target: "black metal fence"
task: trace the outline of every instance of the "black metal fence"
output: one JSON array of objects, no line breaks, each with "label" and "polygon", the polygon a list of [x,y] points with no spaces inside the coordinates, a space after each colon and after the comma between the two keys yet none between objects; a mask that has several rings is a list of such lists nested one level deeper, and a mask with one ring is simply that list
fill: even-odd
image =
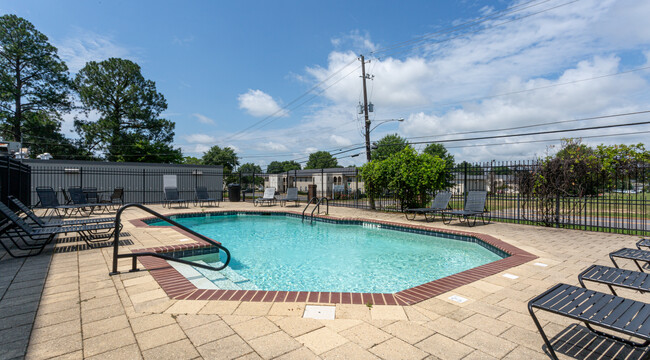
[{"label": "black metal fence", "polygon": [[[648,183],[649,167],[644,163],[607,172],[602,171],[576,178],[560,174],[556,178],[546,179],[548,184],[546,190],[539,186],[539,178],[543,173],[543,163],[536,161],[494,162],[486,163],[462,163],[451,170],[449,190],[453,193],[451,208],[462,209],[465,195],[468,191],[481,190],[488,192],[487,206],[493,220],[498,221],[600,231],[650,235],[650,187]],[[30,186],[28,173],[19,162],[2,160],[0,171],[10,171],[10,177],[0,173],[2,179],[0,196],[5,202],[7,193],[20,193],[24,196],[25,189],[31,189],[31,203],[35,205],[38,200],[34,191],[37,186],[51,186],[56,190],[73,186],[92,187],[109,194],[116,186],[125,188],[125,202],[154,203],[163,201],[163,179],[165,175],[175,176],[181,198],[193,200],[196,186],[206,186],[211,196],[223,199],[230,183],[240,184],[240,198],[246,202],[262,195],[265,187],[275,187],[279,196],[283,196],[289,186],[298,188],[300,198],[307,202],[309,190],[313,191],[312,196],[328,198],[331,206],[371,209],[371,205],[359,168],[349,168],[294,170],[277,174],[255,173],[223,173],[221,168],[118,169],[87,166],[72,166],[54,169],[32,167]],[[402,200],[388,187],[373,198],[375,209],[382,211],[404,211]],[[429,191],[427,198],[433,197],[435,191]]]},{"label": "black metal fence", "polygon": [[[524,161],[498,162],[494,161],[486,163],[461,163],[451,170],[451,183],[448,189],[453,195],[450,205],[455,209],[462,209],[467,191],[479,190],[488,192],[487,207],[493,220],[498,221],[576,229],[644,235],[650,235],[650,168],[645,164],[638,164],[608,172],[600,171],[577,178],[562,174],[546,181],[550,184],[544,192],[539,185],[539,177],[544,175],[541,161]],[[230,179],[237,181],[249,192],[248,200],[261,195],[264,187],[275,187],[280,196],[290,187],[297,187],[304,201],[308,199],[307,193],[309,185],[316,185],[316,197],[327,197],[331,206],[371,209],[371,204],[365,190],[363,179],[358,168],[341,168],[335,169],[296,170],[277,174],[252,173],[230,175]],[[391,189],[385,189],[373,200],[376,210],[400,212],[404,210],[402,202]],[[429,191],[429,198],[433,197],[435,191]]]},{"label": "black metal fence", "polygon": [[131,202],[145,204],[162,202],[164,197],[163,189],[165,182],[165,176],[171,176],[179,192],[180,197],[187,200],[193,200],[195,196],[195,190],[197,186],[205,186],[211,197],[221,199],[223,195],[223,176],[221,168],[212,169],[144,168],[139,169],[80,166],[70,166],[63,168],[58,167],[48,168],[32,168],[31,204],[36,205],[39,200],[35,189],[40,186],[52,187],[58,194],[61,204],[65,201],[62,189],[66,190],[71,187],[96,188],[100,196],[105,198],[110,197],[115,188],[124,188],[124,203]]},{"label": "black metal fence", "polygon": [[14,204],[8,201],[8,196],[11,195],[25,203],[29,203],[30,196],[31,176],[31,171],[30,167],[17,160],[5,156],[0,158],[0,199],[4,204],[8,204],[12,208],[14,208]]}]

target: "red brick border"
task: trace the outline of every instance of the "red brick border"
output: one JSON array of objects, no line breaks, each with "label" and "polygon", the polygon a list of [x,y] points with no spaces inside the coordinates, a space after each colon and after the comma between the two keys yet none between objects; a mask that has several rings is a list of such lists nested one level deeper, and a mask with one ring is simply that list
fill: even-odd
[{"label": "red brick border", "polygon": [[[538,258],[537,256],[520,249],[489,235],[417,225],[359,218],[337,218],[326,216],[317,217],[341,221],[358,221],[452,234],[474,237],[507,253],[509,257],[486,264],[392,294],[369,293],[272,291],[262,290],[227,290],[199,289],[172,267],[165,260],[153,257],[143,257],[138,259],[160,285],[170,298],[181,300],[224,300],[262,302],[300,302],[341,304],[365,304],[369,302],[376,305],[411,305],[434,297],[459,287],[517,266]],[[176,227],[171,227],[198,243],[156,247],[144,249],[132,250],[132,252],[154,252],[161,253],[210,247],[210,244]],[[209,213],[224,213],[228,212],[243,213],[302,214],[294,211],[220,210]],[[135,227],[150,227],[143,221],[153,218],[144,218],[130,221]],[[205,214],[198,212],[192,213],[174,214],[177,215]]]}]

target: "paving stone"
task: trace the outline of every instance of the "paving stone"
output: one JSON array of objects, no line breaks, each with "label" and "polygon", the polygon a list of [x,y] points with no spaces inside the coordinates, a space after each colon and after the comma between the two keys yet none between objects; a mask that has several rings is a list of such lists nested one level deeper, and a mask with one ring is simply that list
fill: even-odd
[{"label": "paving stone", "polygon": [[340,331],[340,335],[357,344],[363,348],[366,349],[381,343],[391,338],[391,335],[377,328],[366,323],[361,324],[341,332]]},{"label": "paving stone", "polygon": [[233,314],[234,312],[241,303],[242,302],[236,301],[209,301],[203,309],[198,314],[207,314],[228,315]]},{"label": "paving stone", "polygon": [[83,335],[84,339],[100,335],[105,334],[118,330],[126,328],[130,328],[129,321],[125,315],[120,315],[118,316],[89,323],[83,323]]},{"label": "paving stone", "polygon": [[55,324],[50,326],[33,329],[31,334],[32,336],[31,343],[36,343],[48,341],[56,339],[60,337],[75,334],[81,333],[81,325],[78,319],[73,319],[73,320],[61,323]]},{"label": "paving stone", "polygon": [[414,344],[432,335],[435,332],[425,327],[412,322],[404,321],[398,321],[381,329],[405,341],[410,344]]},{"label": "paving stone", "polygon": [[362,360],[372,360],[379,359],[378,357],[367,350],[352,342],[348,342],[336,348],[320,355],[322,359],[331,360],[345,360],[349,359]]},{"label": "paving stone", "polygon": [[274,333],[259,337],[249,341],[249,345],[263,358],[268,359],[276,357],[301,347],[303,345],[282,331],[279,331]]},{"label": "paving stone", "polygon": [[29,313],[25,313],[16,315],[12,315],[0,318],[0,330],[10,329],[13,328],[18,327],[22,325],[30,324],[34,322],[35,315],[34,311]]},{"label": "paving stone", "polygon": [[208,359],[233,359],[247,354],[253,352],[253,350],[242,338],[237,335],[231,335],[231,336],[200,346],[197,349],[203,358]]},{"label": "paving stone", "polygon": [[317,355],[335,348],[349,341],[348,340],[335,332],[327,328],[321,328],[298,337],[295,339],[302,343]]},{"label": "paving stone", "polygon": [[227,337],[235,333],[224,321],[219,320],[196,327],[185,329],[185,333],[190,340],[196,347],[213,341]]},{"label": "paving stone", "polygon": [[273,303],[268,313],[269,316],[276,315],[295,317],[301,317],[303,313],[305,308],[305,304],[299,303],[281,303]]},{"label": "paving stone", "polygon": [[181,327],[185,330],[193,328],[199,326],[222,320],[218,315],[176,315],[176,320]]},{"label": "paving stone", "polygon": [[2,352],[0,352],[0,359],[4,360],[7,359],[24,359],[27,350],[29,338],[28,336],[27,338],[23,338],[19,340],[6,343],[2,343]]},{"label": "paving stone", "polygon": [[272,303],[259,302],[242,302],[233,313],[235,315],[263,316],[268,314],[271,308]]},{"label": "paving stone", "polygon": [[317,320],[313,319],[307,319],[291,317],[287,317],[275,321],[275,324],[279,326],[283,331],[287,333],[291,336],[296,337],[320,328],[324,326],[322,323]]},{"label": "paving stone", "polygon": [[137,341],[142,351],[187,338],[178,324],[173,324],[136,334]]},{"label": "paving stone", "polygon": [[166,313],[173,314],[195,314],[199,312],[207,303],[207,301],[191,300],[178,300],[164,312]]},{"label": "paving stone", "polygon": [[433,321],[426,323],[425,326],[434,331],[442,334],[450,338],[457,340],[473,331],[474,329],[473,327],[445,317],[441,317]]},{"label": "paving stone", "polygon": [[232,325],[232,329],[240,336],[245,340],[249,340],[275,332],[279,330],[279,329],[274,323],[267,319],[263,317],[257,318],[240,323]]},{"label": "paving stone", "polygon": [[484,331],[491,334],[498,335],[504,332],[513,325],[511,325],[486,316],[481,314],[476,314],[471,317],[462,321],[462,323]]},{"label": "paving stone", "polygon": [[290,352],[280,356],[275,359],[278,360],[303,360],[320,359],[320,357],[316,356],[313,352],[306,347],[302,346],[302,347]]},{"label": "paving stone", "polygon": [[434,356],[443,360],[454,360],[461,359],[473,352],[474,349],[460,343],[441,334],[434,334],[428,338],[414,345],[424,351]]},{"label": "paving stone", "polygon": [[384,342],[369,349],[369,351],[380,357],[385,359],[406,360],[417,360],[425,358],[428,354],[425,352],[403,341],[396,338],[392,338]]},{"label": "paving stone", "polygon": [[82,349],[82,344],[81,333],[78,333],[61,337],[48,341],[36,343],[30,343],[28,347],[27,358],[32,358],[36,359],[53,357],[77,351]]},{"label": "paving stone", "polygon": [[370,312],[372,320],[407,320],[408,318],[405,312],[401,306],[392,306],[374,305]]},{"label": "paving stone", "polygon": [[134,333],[138,333],[157,328],[165,326],[176,323],[175,319],[171,315],[167,314],[152,314],[130,319],[131,326],[134,332]]},{"label": "paving stone", "polygon": [[92,356],[133,344],[135,343],[135,338],[130,328],[115,331],[105,334],[85,339],[83,342],[84,357],[88,357]]},{"label": "paving stone", "polygon": [[145,360],[151,359],[152,360],[163,360],[167,359],[172,360],[192,359],[198,357],[199,355],[194,346],[186,339],[163,345],[155,348],[143,351],[142,354]]},{"label": "paving stone", "polygon": [[475,330],[475,331],[460,339],[460,342],[480,350],[496,357],[502,357],[504,356],[516,347],[516,344],[480,330]]},{"label": "paving stone", "polygon": [[133,344],[122,347],[106,352],[100,354],[86,359],[91,360],[124,360],[128,359],[131,360],[135,360],[142,359],[141,355],[140,350],[136,344]]}]

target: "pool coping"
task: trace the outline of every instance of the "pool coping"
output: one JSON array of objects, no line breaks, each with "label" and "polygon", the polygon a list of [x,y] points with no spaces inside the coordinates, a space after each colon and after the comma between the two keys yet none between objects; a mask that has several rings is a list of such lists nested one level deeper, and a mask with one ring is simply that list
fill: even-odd
[{"label": "pool coping", "polygon": [[[322,215],[313,215],[320,219],[340,221],[356,221],[450,234],[474,237],[508,254],[508,257],[391,294],[385,293],[316,292],[281,291],[267,290],[231,290],[199,289],[163,259],[152,257],[142,257],[138,259],[154,278],[169,297],[176,300],[217,300],[263,302],[302,302],[332,304],[356,304],[391,305],[412,305],[460,287],[538,258],[537,256],[507,243],[491,235],[419,225],[362,218],[341,218]],[[175,226],[163,226],[167,229],[173,229],[197,242],[197,243],[173,245],[130,250],[135,253],[144,252],[164,253],[196,249],[211,248],[210,244]],[[239,213],[288,214],[301,215],[300,212],[284,210],[280,211],[262,210],[212,210],[208,212],[197,212],[170,214],[166,216],[178,216],[189,217],[193,215],[207,215],[215,213]],[[129,221],[136,227],[157,228],[144,222],[154,218],[146,217]]]}]

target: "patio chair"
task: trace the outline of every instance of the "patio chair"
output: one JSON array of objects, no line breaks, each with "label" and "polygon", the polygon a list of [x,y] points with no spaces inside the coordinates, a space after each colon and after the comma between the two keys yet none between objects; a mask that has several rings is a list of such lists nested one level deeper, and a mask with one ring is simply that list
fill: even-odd
[{"label": "patio chair", "polygon": [[103,212],[108,211],[112,204],[105,203],[89,202],[87,197],[82,188],[78,187],[69,187],[68,192],[73,203],[74,204],[82,207],[79,209],[83,209],[90,208],[88,215],[92,215],[96,208]]},{"label": "patio chair", "polygon": [[219,200],[210,197],[206,187],[204,186],[197,186],[195,189],[195,195],[194,204],[195,206],[200,205],[202,206],[205,202],[209,207],[212,203],[213,206],[218,206],[218,204]]},{"label": "patio chair", "polygon": [[[430,208],[422,208],[406,209],[404,212],[407,220],[415,220],[416,214],[422,214],[427,222],[435,220],[435,215],[440,213],[450,208],[449,204],[452,194],[448,191],[442,191],[437,193],[434,199]],[[409,214],[411,216],[409,219]]]},{"label": "patio chair", "polygon": [[76,219],[70,220],[45,220],[37,215],[23,203],[18,199],[11,195],[7,196],[19,209],[22,212],[35,224],[40,227],[67,226],[84,225],[88,224],[107,223],[115,223],[115,217],[97,218]]},{"label": "patio chair", "polygon": [[268,187],[267,189],[266,187],[262,198],[258,198],[254,200],[254,206],[266,204],[271,205],[275,204],[276,200],[275,195],[275,188],[273,187]]},{"label": "patio chair", "polygon": [[287,189],[287,194],[285,197],[278,199],[280,202],[280,206],[286,206],[286,203],[290,201],[295,203],[294,204],[295,206],[299,206],[298,189],[298,188],[293,187]]},{"label": "patio chair", "polygon": [[116,187],[118,188],[114,188],[113,192],[110,196],[109,199],[102,201],[105,203],[111,204],[115,207],[112,209],[116,210],[118,206],[123,206],[124,204],[124,188],[120,187]]},{"label": "patio chair", "polygon": [[51,212],[50,218],[55,214],[58,216],[68,215],[69,212],[71,214],[75,211],[81,211],[82,206],[70,204],[62,205],[59,202],[55,191],[50,187],[37,187],[36,191],[39,198],[40,207],[46,209],[44,216],[46,216],[48,211],[52,211]]},{"label": "patio chair", "polygon": [[638,268],[640,272],[644,272],[644,269],[647,269],[647,265],[650,264],[650,251],[628,248],[623,248],[609,254],[610,259],[616,268],[619,268],[619,266],[615,259],[617,258],[622,259],[632,260]]},{"label": "patio chair", "polygon": [[178,191],[176,187],[165,187],[164,190],[164,194],[163,207],[167,206],[167,208],[171,208],[172,203],[173,204],[179,204],[179,206],[183,206],[187,207],[187,201],[183,199],[180,198],[179,195]]},{"label": "patio chair", "polygon": [[[556,354],[533,309],[542,310],[583,322],[588,329],[596,334],[637,347],[646,347],[650,342],[650,304],[570,285],[560,283],[534,298],[528,304],[528,310],[552,357],[558,359]],[[604,329],[644,340],[643,344],[594,329],[592,325],[598,326]]]},{"label": "patio chair", "polygon": [[[57,234],[78,233],[81,239],[87,244],[89,248],[96,248],[93,244],[99,241],[105,241],[105,236],[100,239],[95,239],[93,235],[97,235],[99,231],[106,230],[107,232],[103,234],[110,236],[115,229],[115,223],[91,224],[72,226],[48,227],[34,228],[28,224],[15,213],[6,205],[0,202],[0,214],[4,215],[5,221],[10,224],[1,229],[0,235],[7,235],[7,238],[20,250],[38,250],[38,254]],[[26,246],[20,246],[16,241],[19,237]],[[12,257],[17,257],[7,249],[3,242],[2,246],[9,252]],[[122,225],[120,224],[118,231],[121,231]]]},{"label": "patio chair", "polygon": [[589,281],[602,284],[607,285],[613,295],[618,295],[613,288],[614,286],[642,292],[646,292],[650,291],[650,274],[647,273],[612,267],[601,265],[592,265],[578,275],[579,282],[583,288],[586,288],[585,281]]},{"label": "patio chair", "polygon": [[[441,213],[443,222],[446,224],[450,224],[454,216],[458,217],[460,222],[466,222],[470,227],[475,225],[477,217],[481,217],[483,224],[488,224],[491,218],[490,217],[486,207],[486,203],[487,191],[469,191],[465,203],[463,210],[457,210],[445,211]],[[473,218],[473,223],[468,219],[471,217]],[[487,221],[485,215],[487,214]]]},{"label": "patio chair", "polygon": [[82,190],[85,196],[86,196],[86,200],[90,203],[100,203],[101,199],[96,187],[84,187]]}]

